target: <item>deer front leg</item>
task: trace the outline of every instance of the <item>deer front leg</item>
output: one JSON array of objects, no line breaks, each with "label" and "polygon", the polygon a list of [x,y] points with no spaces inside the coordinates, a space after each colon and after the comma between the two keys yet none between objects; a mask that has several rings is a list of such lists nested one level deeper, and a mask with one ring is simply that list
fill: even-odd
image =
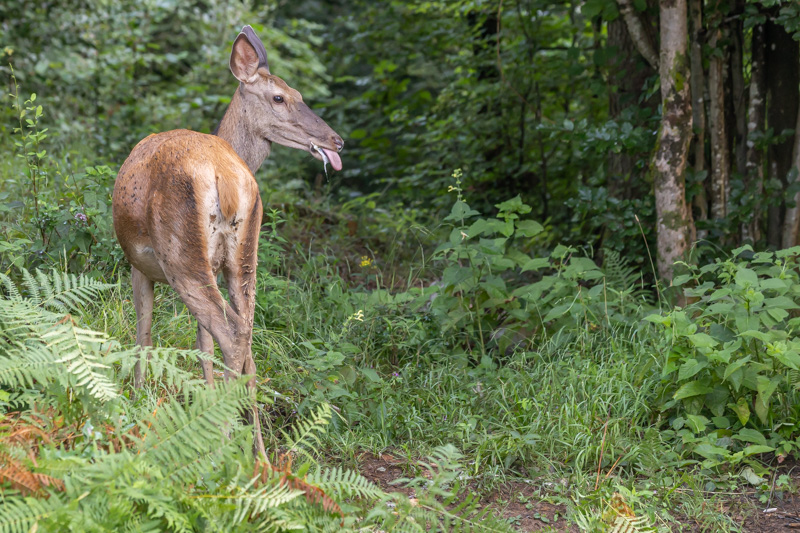
[{"label": "deer front leg", "polygon": [[[149,279],[141,272],[134,267],[131,267],[131,277],[134,303],[137,317],[136,322],[136,344],[143,348],[152,347],[152,338],[151,334],[153,314],[154,288],[154,282]],[[142,388],[144,377],[141,361],[136,362],[134,372],[134,384],[135,388]]]}]

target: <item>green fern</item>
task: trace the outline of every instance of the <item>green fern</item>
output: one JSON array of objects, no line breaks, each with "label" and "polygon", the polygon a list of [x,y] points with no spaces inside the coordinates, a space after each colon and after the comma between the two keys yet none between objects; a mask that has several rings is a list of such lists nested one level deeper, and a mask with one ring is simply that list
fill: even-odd
[{"label": "green fern", "polygon": [[313,457],[309,454],[306,448],[315,449],[319,447],[321,443],[319,435],[323,434],[327,426],[330,422],[332,414],[332,410],[329,404],[325,403],[319,405],[310,418],[299,421],[296,425],[292,427],[290,433],[282,432],[286,440],[285,445],[290,453],[298,453],[307,457],[313,461]]},{"label": "green fern", "polygon": [[29,270],[21,269],[21,274],[26,291],[25,296],[6,274],[0,274],[0,279],[7,292],[6,299],[19,302],[24,301],[31,305],[63,313],[77,310],[89,304],[102,292],[117,285],[104,283],[86,276],[78,276],[64,272],[52,271],[49,276],[37,269],[35,277]]},{"label": "green fern", "polygon": [[3,500],[0,512],[0,533],[12,533],[32,531],[35,524],[52,516],[60,510],[62,503],[56,496],[46,499],[10,497]]},{"label": "green fern", "polygon": [[617,515],[610,530],[610,533],[646,533],[656,531],[656,530],[650,523],[646,516],[635,516]]},{"label": "green fern", "polygon": [[606,287],[623,299],[627,296],[635,300],[645,303],[653,304],[653,295],[646,287],[643,281],[642,273],[634,267],[616,251],[611,249],[604,249],[603,258],[603,271],[605,278]]},{"label": "green fern", "polygon": [[[43,432],[48,429],[31,407],[48,410],[48,418],[62,420],[65,437],[31,446],[0,441],[0,449],[12,457],[27,458],[30,450],[37,449],[35,472],[63,481],[48,488],[47,498],[24,498],[9,490],[0,508],[0,532],[57,531],[169,531],[274,532],[290,530],[325,531],[374,527],[395,530],[507,531],[472,495],[463,495],[456,479],[460,468],[457,453],[453,447],[436,449],[428,467],[430,476],[407,481],[419,494],[419,505],[412,505],[406,496],[388,495],[356,472],[322,467],[313,460],[332,415],[331,406],[321,403],[310,416],[283,434],[289,452],[311,459],[296,472],[282,471],[255,477],[250,429],[241,426],[241,413],[254,399],[243,378],[208,386],[197,376],[195,360],[209,358],[202,352],[164,348],[142,350],[136,347],[124,347],[104,333],[83,328],[77,318],[79,310],[109,286],[78,276],[22,272],[19,286],[0,273],[3,293],[0,297],[0,385],[9,390],[21,412],[19,419]],[[119,392],[129,387],[129,377],[137,361],[147,368],[149,387],[138,391],[134,400]],[[343,513],[334,500],[362,508],[361,515]],[[387,501],[395,502],[397,514],[386,510]],[[319,490],[326,500],[309,496]]]},{"label": "green fern", "polygon": [[336,467],[323,469],[318,467],[307,476],[307,481],[311,484],[317,486],[328,493],[335,494],[340,498],[350,498],[352,497],[370,499],[379,499],[384,496],[383,491],[370,481],[365,478],[357,472],[346,470]]}]

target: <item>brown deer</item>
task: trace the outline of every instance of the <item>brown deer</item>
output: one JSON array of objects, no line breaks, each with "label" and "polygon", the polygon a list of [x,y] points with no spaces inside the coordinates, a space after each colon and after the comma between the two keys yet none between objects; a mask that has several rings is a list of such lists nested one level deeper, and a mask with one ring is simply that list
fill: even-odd
[{"label": "brown deer", "polygon": [[[301,94],[269,71],[265,47],[250,26],[245,26],[233,44],[229,66],[239,85],[216,131],[211,135],[185,130],[175,130],[148,136],[137,144],[119,171],[113,194],[113,221],[117,238],[132,267],[131,275],[137,319],[136,344],[151,347],[154,281],[170,284],[198,322],[196,348],[213,354],[215,339],[222,350],[226,380],[243,374],[254,375],[256,370],[251,348],[256,281],[257,247],[262,218],[262,204],[254,174],[269,154],[273,142],[306,151],[340,171],[343,140],[303,102]],[[247,414],[255,429],[254,452],[265,453],[256,405]],[[220,270],[226,279],[230,303],[225,302],[215,281]],[[212,362],[201,362],[204,379],[213,387]],[[137,388],[143,384],[142,367],[137,363],[133,379]],[[255,389],[255,380],[248,384]]]}]

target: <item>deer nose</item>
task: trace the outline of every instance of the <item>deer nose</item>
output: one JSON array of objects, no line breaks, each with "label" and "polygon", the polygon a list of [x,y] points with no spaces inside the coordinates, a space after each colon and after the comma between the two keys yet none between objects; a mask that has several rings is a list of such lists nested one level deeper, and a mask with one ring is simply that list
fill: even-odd
[{"label": "deer nose", "polygon": [[337,151],[341,151],[343,147],[344,143],[343,139],[338,135],[334,135],[333,138],[333,142],[337,148]]}]

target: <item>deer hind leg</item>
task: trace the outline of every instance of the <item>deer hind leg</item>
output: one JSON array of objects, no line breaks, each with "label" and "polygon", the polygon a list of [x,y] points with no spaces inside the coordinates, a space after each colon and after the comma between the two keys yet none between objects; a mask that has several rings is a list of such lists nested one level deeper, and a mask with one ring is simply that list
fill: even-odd
[{"label": "deer hind leg", "polygon": [[[153,315],[154,289],[154,282],[147,278],[144,274],[134,267],[131,267],[131,278],[134,303],[137,317],[136,322],[136,344],[144,348],[152,346],[152,335],[151,335]],[[141,361],[137,361],[134,370],[134,386],[139,389],[143,385],[144,373],[142,368]]]},{"label": "deer hind leg", "polygon": [[[261,198],[257,194],[254,204],[247,218],[243,222],[237,237],[237,246],[235,250],[230,250],[223,271],[227,283],[229,299],[233,308],[246,324],[246,337],[240,341],[247,346],[243,367],[239,372],[252,376],[256,375],[256,368],[252,352],[252,335],[255,303],[256,285],[257,250],[262,216]],[[253,394],[254,403],[245,416],[254,428],[254,452],[256,456],[266,456],[257,405],[255,401],[256,385],[254,377],[247,383]]]},{"label": "deer hind leg", "polygon": [[[213,356],[214,352],[214,340],[210,332],[206,329],[198,322],[197,329],[196,343],[195,345],[197,350],[201,351]],[[213,387],[214,382],[213,371],[213,364],[211,360],[203,360],[200,362],[204,378],[209,385]]]}]

